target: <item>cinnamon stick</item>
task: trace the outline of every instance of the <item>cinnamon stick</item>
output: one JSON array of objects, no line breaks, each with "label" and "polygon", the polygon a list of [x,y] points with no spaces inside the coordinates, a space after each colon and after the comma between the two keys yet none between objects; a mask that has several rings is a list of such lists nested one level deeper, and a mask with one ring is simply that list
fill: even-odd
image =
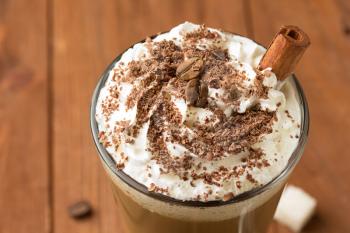
[{"label": "cinnamon stick", "polygon": [[262,58],[259,65],[259,69],[262,70],[270,67],[276,75],[279,80],[282,80],[292,73],[303,54],[310,44],[310,40],[307,34],[297,27],[289,25],[290,26],[283,26],[277,34],[271,43],[268,49]]}]

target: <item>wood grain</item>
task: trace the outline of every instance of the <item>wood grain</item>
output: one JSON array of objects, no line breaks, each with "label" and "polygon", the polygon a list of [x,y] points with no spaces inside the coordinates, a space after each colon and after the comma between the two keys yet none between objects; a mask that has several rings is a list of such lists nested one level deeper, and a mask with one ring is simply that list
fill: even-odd
[{"label": "wood grain", "polygon": [[0,5],[0,130],[0,233],[15,232],[19,233],[38,232],[50,232],[50,222],[49,187],[48,166],[48,150],[47,79],[47,47],[46,0],[39,0],[27,1],[23,0],[11,1],[1,0]]},{"label": "wood grain", "polygon": [[[277,1],[272,4],[268,1],[257,1],[251,1],[253,30],[257,40],[268,46],[272,34],[277,32],[281,24],[292,24],[297,25],[309,34],[312,43],[296,70],[296,74],[300,79],[309,102],[311,117],[311,129],[308,143],[304,157],[292,176],[291,183],[301,186],[317,198],[319,203],[317,215],[306,228],[304,232],[350,232],[350,226],[348,222],[348,214],[350,210],[350,199],[348,194],[350,190],[349,182],[344,179],[350,175],[348,160],[350,152],[349,144],[350,138],[350,120],[348,116],[350,109],[348,102],[350,98],[349,88],[350,84],[349,59],[350,49],[349,38],[343,33],[340,12],[334,1],[321,0],[316,2],[310,1]],[[277,226],[273,232],[288,232]],[[294,11],[291,9],[299,9]]]}]

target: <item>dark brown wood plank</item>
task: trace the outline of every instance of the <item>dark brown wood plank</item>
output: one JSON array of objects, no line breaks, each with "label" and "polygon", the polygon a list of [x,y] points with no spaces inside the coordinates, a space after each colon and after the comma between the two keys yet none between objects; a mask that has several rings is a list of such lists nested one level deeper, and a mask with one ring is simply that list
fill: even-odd
[{"label": "dark brown wood plank", "polygon": [[[53,69],[54,105],[54,214],[55,218],[54,225],[55,232],[121,232],[115,206],[106,175],[102,169],[92,142],[89,126],[89,107],[92,92],[101,73],[113,58],[133,43],[158,32],[165,31],[186,20],[213,26],[227,27],[227,29],[241,33],[245,33],[241,1],[220,1],[238,7],[232,11],[236,14],[230,15],[230,9],[226,8],[221,15],[222,8],[211,1],[153,1],[102,1],[84,0],[71,1],[67,0],[54,0],[54,65]],[[75,221],[69,218],[66,209],[69,204],[80,199],[90,200],[96,212],[91,219],[84,221]],[[210,13],[210,8],[214,9],[216,13]]]},{"label": "dark brown wood plank", "polygon": [[[311,47],[306,53],[296,71],[306,93],[309,102],[311,117],[311,129],[308,143],[304,156],[293,175],[290,182],[302,187],[316,197],[319,203],[317,215],[306,228],[304,232],[349,232],[348,214],[350,210],[350,200],[349,196],[350,188],[345,177],[349,177],[350,149],[349,145],[350,137],[350,120],[348,116],[350,109],[349,101],[350,97],[349,87],[350,83],[350,68],[349,58],[350,50],[349,37],[344,33],[340,8],[335,1],[322,0],[318,1],[275,1],[273,5],[269,1],[251,0],[253,30],[257,40],[267,45],[282,24],[291,24],[298,25],[308,33],[312,41]],[[289,232],[277,226],[273,232]]]},{"label": "dark brown wood plank", "polygon": [[19,0],[15,1],[1,0],[0,5],[0,135],[0,232],[35,233],[50,232],[50,208],[48,196],[49,192],[48,151],[48,128],[47,99],[48,95],[47,62],[47,6],[45,0],[35,0],[31,1]]}]

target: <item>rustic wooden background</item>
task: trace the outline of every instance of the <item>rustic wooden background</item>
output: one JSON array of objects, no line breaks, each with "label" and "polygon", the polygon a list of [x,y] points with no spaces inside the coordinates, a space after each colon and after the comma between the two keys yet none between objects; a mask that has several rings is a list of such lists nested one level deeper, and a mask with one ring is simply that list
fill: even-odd
[{"label": "rustic wooden background", "polygon": [[[304,157],[289,182],[302,187],[317,198],[319,202],[317,214],[303,232],[350,232],[349,214],[350,210],[350,103],[350,5],[348,0],[302,0],[280,1],[256,0],[146,0],[108,0],[104,1],[86,0],[0,0],[0,233],[112,233],[121,232],[108,181],[102,169],[92,142],[89,126],[89,108],[91,95],[100,74],[116,55],[133,43],[151,34],[166,30],[186,20],[232,31],[252,37],[266,46],[281,24],[295,24],[304,29],[312,38],[312,45],[296,72],[306,92],[311,112],[311,133]],[[80,221],[72,220],[67,213],[67,206],[81,199],[91,201],[95,212],[91,218]],[[283,227],[273,224],[270,233],[289,232]]]}]

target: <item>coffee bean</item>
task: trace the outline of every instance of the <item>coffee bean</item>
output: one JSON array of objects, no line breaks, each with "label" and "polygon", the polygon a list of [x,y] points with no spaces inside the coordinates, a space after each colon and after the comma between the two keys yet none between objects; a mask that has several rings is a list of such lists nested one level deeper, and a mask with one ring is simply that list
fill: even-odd
[{"label": "coffee bean", "polygon": [[192,79],[187,83],[185,91],[186,101],[188,105],[190,105],[194,106],[197,100],[199,95],[198,90],[198,80],[194,79]]},{"label": "coffee bean", "polygon": [[86,218],[90,216],[91,216],[92,212],[92,208],[90,203],[86,201],[81,201],[77,202],[68,207],[68,210],[69,214],[72,218],[79,219]]},{"label": "coffee bean", "polygon": [[177,67],[176,74],[178,77],[186,81],[194,79],[198,77],[201,72],[203,68],[204,63],[203,60],[197,57],[193,57],[188,59],[183,62]]},{"label": "coffee bean", "polygon": [[198,107],[202,107],[202,108],[206,106],[208,102],[207,100],[208,96],[208,86],[203,82],[202,81],[199,87],[199,95],[196,105]]},{"label": "coffee bean", "polygon": [[183,73],[190,69],[194,62],[198,59],[197,57],[193,57],[183,61],[177,68],[176,71],[176,75],[179,76]]}]

